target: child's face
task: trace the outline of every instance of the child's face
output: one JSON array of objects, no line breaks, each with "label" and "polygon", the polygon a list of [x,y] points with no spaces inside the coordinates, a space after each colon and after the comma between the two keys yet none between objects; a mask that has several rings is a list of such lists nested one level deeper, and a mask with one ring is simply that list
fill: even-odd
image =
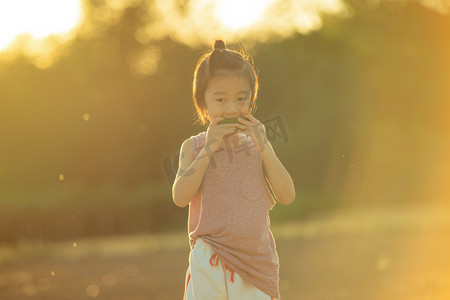
[{"label": "child's face", "polygon": [[220,70],[209,80],[205,93],[205,100],[209,119],[212,122],[215,118],[220,116],[224,118],[235,118],[250,113],[251,101],[251,90],[248,78],[241,73],[236,71]]}]

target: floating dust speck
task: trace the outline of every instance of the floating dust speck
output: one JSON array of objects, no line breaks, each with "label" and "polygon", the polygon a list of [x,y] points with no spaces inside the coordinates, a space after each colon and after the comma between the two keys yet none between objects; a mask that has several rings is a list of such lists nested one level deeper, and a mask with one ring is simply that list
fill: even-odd
[{"label": "floating dust speck", "polygon": [[86,123],[87,122],[90,120],[90,114],[88,113],[84,113],[83,115],[83,119]]},{"label": "floating dust speck", "polygon": [[65,177],[64,174],[59,174],[59,179],[60,181],[64,181]]},{"label": "floating dust speck", "polygon": [[51,271],[50,274],[52,277],[55,277],[55,272],[53,271]]},{"label": "floating dust speck", "polygon": [[350,168],[354,168],[354,164],[350,164]]},{"label": "floating dust speck", "polygon": [[93,298],[97,297],[99,295],[100,291],[99,287],[97,285],[93,284],[91,285],[89,285],[86,289],[86,291],[87,295]]},{"label": "floating dust speck", "polygon": [[72,244],[74,248],[77,248],[78,246],[77,242],[73,242],[73,244]]}]

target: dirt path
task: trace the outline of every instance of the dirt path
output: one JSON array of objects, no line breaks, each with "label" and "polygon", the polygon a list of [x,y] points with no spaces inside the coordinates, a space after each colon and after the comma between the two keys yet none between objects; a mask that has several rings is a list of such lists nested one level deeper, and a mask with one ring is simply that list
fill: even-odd
[{"label": "dirt path", "polygon": [[[281,266],[280,274],[281,278],[280,288],[283,299],[326,300],[338,299],[361,300],[427,299],[436,300],[450,300],[450,228],[444,220],[425,226],[429,220],[410,218],[407,225],[404,221],[394,226],[379,225],[368,227],[361,223],[367,216],[349,225],[343,221],[290,224],[274,230],[274,234],[278,236],[277,243]],[[168,247],[152,248],[135,246],[134,250],[110,253],[105,249],[101,252],[79,256],[64,255],[60,256],[50,255],[38,258],[27,255],[23,258],[0,265],[0,300],[34,299],[57,300],[106,299],[110,300],[181,299],[183,294],[184,276],[187,266],[188,250],[185,246],[184,236],[180,235],[181,240]],[[341,224],[342,229],[334,230],[336,224]],[[133,241],[136,246],[142,237]],[[303,230],[291,230],[299,227]]]}]

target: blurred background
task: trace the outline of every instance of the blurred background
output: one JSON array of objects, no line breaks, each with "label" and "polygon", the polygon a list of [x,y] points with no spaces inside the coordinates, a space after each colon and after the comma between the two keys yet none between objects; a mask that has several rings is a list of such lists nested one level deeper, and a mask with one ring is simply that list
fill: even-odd
[{"label": "blurred background", "polygon": [[[181,0],[20,0],[0,2],[0,298],[5,299],[177,299],[181,298],[189,248],[186,235],[187,209],[176,208],[171,199],[171,187],[178,165],[177,156],[183,140],[207,129],[195,123],[195,111],[191,96],[193,72],[199,57],[210,50],[215,37],[224,39],[229,48],[249,53],[258,71],[261,87],[255,116],[275,130],[270,142],[295,181],[297,199],[290,207],[275,206],[271,215],[275,237],[280,236],[281,288],[284,299],[449,299],[450,261],[445,254],[450,248],[450,130],[450,4],[444,0],[399,1],[377,0],[263,0],[259,1]],[[299,269],[283,268],[283,263],[297,259]],[[402,260],[407,249],[419,255]],[[429,277],[420,280],[407,277],[419,273]],[[121,282],[129,288],[116,293]],[[370,288],[378,293],[364,294]],[[396,272],[386,275],[396,265]]]}]

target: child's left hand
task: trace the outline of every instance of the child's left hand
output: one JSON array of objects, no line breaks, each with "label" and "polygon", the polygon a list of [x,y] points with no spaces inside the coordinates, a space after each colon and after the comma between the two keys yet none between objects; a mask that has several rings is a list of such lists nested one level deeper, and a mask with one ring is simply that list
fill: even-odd
[{"label": "child's left hand", "polygon": [[250,120],[248,121],[242,118],[238,118],[238,123],[236,123],[236,126],[239,130],[241,132],[248,135],[252,138],[253,142],[258,150],[261,152],[263,152],[268,141],[267,139],[265,127],[263,123],[262,123],[251,114],[248,114],[244,116]]}]

